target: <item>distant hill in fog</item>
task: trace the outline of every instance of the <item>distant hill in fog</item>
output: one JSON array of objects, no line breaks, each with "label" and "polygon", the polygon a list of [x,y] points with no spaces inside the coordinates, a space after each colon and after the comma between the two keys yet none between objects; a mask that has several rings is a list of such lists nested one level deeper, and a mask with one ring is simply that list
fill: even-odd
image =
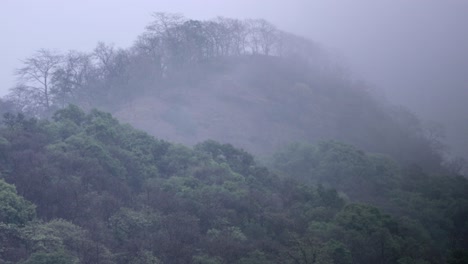
[{"label": "distant hill in fog", "polygon": [[[130,49],[116,49],[101,42],[92,53],[71,52],[64,54],[57,54],[43,49],[25,61],[25,67],[18,70],[19,83],[10,93],[2,105],[37,116],[46,116],[69,103],[73,103],[85,108],[95,107],[110,111],[122,120],[145,130],[158,137],[191,145],[209,138],[234,144],[260,155],[269,155],[282,146],[295,141],[315,142],[326,139],[333,139],[351,143],[369,151],[386,153],[406,163],[414,163],[433,169],[439,167],[442,161],[438,138],[430,136],[415,116],[407,111],[380,102],[369,93],[365,84],[348,79],[346,72],[321,49],[313,41],[281,31],[265,20],[240,20],[224,18],[207,21],[190,20],[179,15],[156,13],[144,33],[139,36]],[[32,73],[42,75],[36,79]]]}]

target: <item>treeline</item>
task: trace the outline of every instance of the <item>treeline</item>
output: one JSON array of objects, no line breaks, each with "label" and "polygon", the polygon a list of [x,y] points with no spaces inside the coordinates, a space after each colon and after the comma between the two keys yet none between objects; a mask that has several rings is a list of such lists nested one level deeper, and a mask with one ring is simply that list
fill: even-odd
[{"label": "treeline", "polygon": [[[240,263],[329,263],[344,264],[403,263],[467,263],[467,216],[468,212],[467,179],[454,175],[431,175],[413,168],[407,172],[389,158],[362,152],[350,146],[334,142],[326,142],[314,147],[293,147],[276,156],[275,162],[281,171],[280,176],[257,164],[251,155],[230,145],[207,141],[190,148],[158,140],[127,125],[122,125],[109,114],[95,110],[87,114],[75,106],[70,106],[55,113],[50,121],[9,114],[5,116],[0,131],[0,263]],[[381,210],[363,202],[380,206]]]},{"label": "treeline", "polygon": [[152,22],[146,27],[145,32],[138,37],[133,46],[127,49],[117,49],[110,45],[100,42],[92,52],[71,51],[63,53],[45,49],[40,49],[33,55],[23,61],[23,66],[16,71],[18,82],[5,99],[12,103],[13,109],[40,117],[49,116],[56,110],[73,103],[88,109],[98,107],[113,111],[121,104],[141,95],[145,91],[156,91],[168,86],[174,87],[182,80],[187,80],[190,84],[192,80],[202,78],[203,74],[196,70],[225,57],[239,57],[249,55],[296,57],[305,60],[319,59],[316,45],[310,41],[279,30],[272,24],[262,19],[241,20],[226,18],[219,18],[207,21],[190,20],[176,14],[154,13]]}]

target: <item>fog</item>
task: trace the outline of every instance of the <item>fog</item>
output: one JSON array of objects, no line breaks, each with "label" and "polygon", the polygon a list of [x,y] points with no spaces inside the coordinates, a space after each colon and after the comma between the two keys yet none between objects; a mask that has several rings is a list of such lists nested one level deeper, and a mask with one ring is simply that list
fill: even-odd
[{"label": "fog", "polygon": [[21,65],[21,60],[40,48],[56,49],[64,51],[71,49],[91,51],[99,40],[121,47],[129,47],[151,19],[150,14],[155,11],[176,12],[194,19],[208,19],[218,16],[241,18],[265,18],[284,30],[307,36],[337,54],[357,77],[367,82],[392,102],[406,106],[424,119],[441,123],[446,127],[448,141],[455,153],[468,155],[468,143],[465,136],[468,132],[468,39],[466,28],[468,24],[468,2],[460,0],[435,1],[431,0],[381,0],[338,1],[324,0],[317,1],[307,0],[279,1],[275,0],[234,0],[222,1],[212,0],[196,1],[192,0],[160,1],[141,0],[135,1],[71,1],[49,0],[40,1],[5,0],[0,11],[0,30],[2,37],[0,52],[2,59],[0,67],[0,94],[4,95],[14,83],[13,71]]},{"label": "fog", "polygon": [[12,0],[0,0],[0,225],[0,263],[174,263],[260,263],[414,263],[441,264],[468,263],[468,0]]}]

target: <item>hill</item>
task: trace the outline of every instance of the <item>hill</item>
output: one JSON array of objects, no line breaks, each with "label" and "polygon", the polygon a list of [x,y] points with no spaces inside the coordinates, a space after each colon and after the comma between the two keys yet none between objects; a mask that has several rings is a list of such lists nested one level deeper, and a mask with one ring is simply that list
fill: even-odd
[{"label": "hill", "polygon": [[426,135],[417,118],[410,113],[390,106],[378,101],[363,87],[346,79],[342,79],[334,75],[323,75],[313,71],[308,65],[300,64],[297,60],[263,56],[248,56],[223,60],[224,69],[211,70],[195,84],[182,84],[158,91],[156,95],[150,93],[133,101],[115,113],[118,118],[150,133],[166,139],[191,145],[209,139],[230,143],[262,156],[270,155],[289,143],[298,141],[316,143],[322,140],[337,140],[353,144],[369,151],[386,153],[407,164],[415,163],[435,169],[442,162],[439,150]]},{"label": "hill", "polygon": [[240,20],[223,18],[207,21],[190,20],[175,14],[156,13],[144,33],[139,36],[133,46],[127,49],[118,49],[100,42],[92,53],[72,52],[62,54],[43,49],[24,61],[24,67],[16,71],[20,81],[6,99],[13,109],[36,116],[49,116],[55,111],[72,102],[86,109],[96,107],[112,113],[122,120],[164,139],[191,145],[209,139],[235,144],[257,155],[266,156],[283,146],[294,141],[316,142],[332,139],[350,143],[368,151],[386,153],[407,164],[418,164],[431,170],[441,169],[442,155],[439,139],[423,127],[417,117],[406,111],[375,99],[366,84],[354,80],[314,42],[282,31],[264,20]]}]

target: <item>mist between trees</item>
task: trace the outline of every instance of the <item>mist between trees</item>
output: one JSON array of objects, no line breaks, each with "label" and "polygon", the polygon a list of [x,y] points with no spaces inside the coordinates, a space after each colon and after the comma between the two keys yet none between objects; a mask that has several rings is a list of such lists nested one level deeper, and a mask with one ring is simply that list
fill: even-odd
[{"label": "mist between trees", "polygon": [[[440,130],[437,126],[426,127],[411,112],[378,100],[364,82],[353,80],[344,69],[313,41],[282,31],[263,19],[243,20],[222,18],[206,21],[191,20],[177,14],[155,13],[151,22],[130,48],[122,49],[100,42],[92,52],[69,51],[64,53],[42,49],[23,61],[23,66],[15,72],[19,82],[0,103],[4,117],[0,132],[0,263],[344,263],[419,263],[467,263],[468,212],[467,180],[462,174],[463,160],[445,160]],[[130,123],[161,139],[120,123]],[[263,158],[265,166],[261,165],[249,151]],[[166,140],[192,145],[188,147]]]},{"label": "mist between trees", "polygon": [[[392,106],[373,97],[371,90],[364,82],[352,80],[344,69],[313,41],[281,31],[267,21],[260,19],[241,20],[222,18],[206,21],[190,20],[178,14],[154,13],[152,21],[129,49],[120,49],[101,42],[89,53],[74,51],[63,53],[42,48],[23,62],[23,67],[16,70],[18,83],[2,101],[3,112],[18,111],[37,117],[48,117],[55,111],[72,103],[86,109],[99,108],[113,113],[121,119],[162,138],[192,145],[208,138],[236,144],[258,155],[269,155],[282,146],[292,141],[316,142],[320,140],[336,139],[354,144],[367,150],[387,153],[407,163],[418,162],[434,168],[444,162],[450,163],[454,170],[463,171],[463,159],[444,160],[445,150],[435,126],[425,127],[419,119],[407,110]],[[228,121],[236,119],[238,124]]]},{"label": "mist between trees", "polygon": [[212,61],[218,58],[252,55],[277,56],[286,57],[296,56],[306,60],[315,55],[316,47],[309,41],[278,30],[275,26],[262,19],[240,21],[235,19],[220,18],[210,21],[201,21],[189,20],[180,15],[161,13],[155,13],[153,22],[148,25],[145,32],[139,36],[134,45],[128,49],[117,49],[112,46],[100,42],[92,53],[73,51],[63,54],[42,48],[32,56],[23,61],[24,67],[17,70],[18,85],[12,89],[7,99],[12,101],[17,109],[38,116],[47,116],[52,109],[57,109],[69,103],[76,103],[89,106],[116,105],[130,99],[126,95],[138,96],[143,91],[160,88],[171,84],[174,78],[180,78],[192,71],[196,74],[195,66]]}]

